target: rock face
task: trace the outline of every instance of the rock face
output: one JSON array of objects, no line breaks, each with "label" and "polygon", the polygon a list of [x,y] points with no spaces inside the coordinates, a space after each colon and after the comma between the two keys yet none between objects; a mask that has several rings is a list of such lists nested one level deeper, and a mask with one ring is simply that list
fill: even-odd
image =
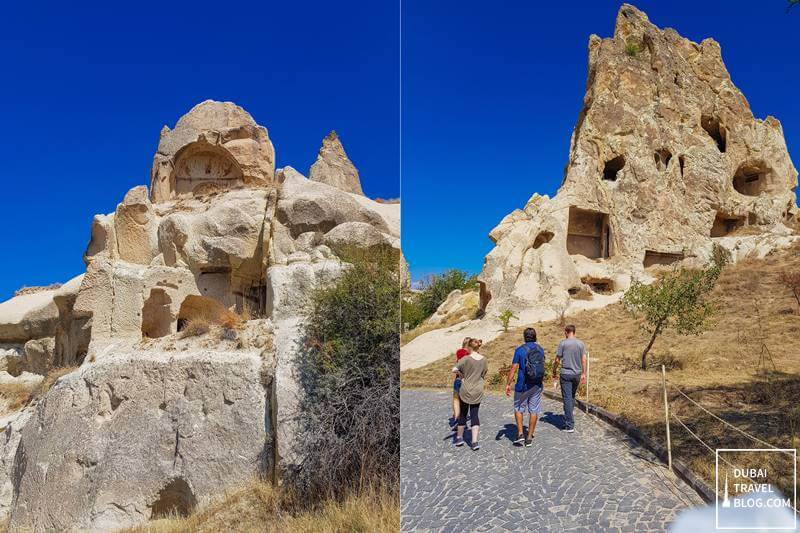
[{"label": "rock face", "polygon": [[784,244],[791,230],[785,226],[795,217],[797,173],[788,154],[780,123],[775,118],[755,119],[743,94],[733,84],[723,62],[719,44],[709,38],[698,44],[683,38],[671,29],[661,30],[649,22],[646,14],[627,4],[620,7],[613,38],[590,37],[587,90],[573,135],[563,183],[554,199],[534,194],[523,209],[510,213],[489,234],[496,247],[487,255],[481,275],[481,308],[494,316],[505,309],[518,310],[567,301],[572,293],[590,290],[600,294],[625,290],[633,277],[648,280],[651,268],[676,263],[699,264],[707,260],[715,242],[729,249],[761,249]]},{"label": "rock face", "polygon": [[331,131],[323,140],[317,159],[310,169],[309,178],[313,181],[323,182],[346,192],[363,195],[358,171],[348,157],[335,131]]},{"label": "rock face", "polygon": [[[433,315],[426,319],[425,324],[435,325],[444,323],[456,313],[463,314],[463,318],[474,318],[474,311],[477,311],[478,303],[478,294],[474,291],[463,291],[457,289],[450,292],[445,300],[439,306]],[[469,316],[469,311],[473,311],[473,316]]]},{"label": "rock face", "polygon": [[159,516],[168,507],[183,513],[218,493],[222,488],[268,468],[271,458],[268,445],[271,436],[266,432],[267,395],[260,381],[261,358],[259,352],[195,353],[187,356],[164,353],[141,353],[108,357],[60,379],[23,427],[11,475],[15,488],[10,527],[15,530],[56,530],[107,531]]},{"label": "rock face", "polygon": [[258,125],[246,111],[230,102],[221,103],[209,100],[197,105],[186,115],[179,120],[172,131],[164,125],[151,173],[151,198],[156,203],[171,199],[190,196],[194,193],[243,186],[262,186],[272,181],[274,177],[275,153],[266,128]]},{"label": "rock face", "polygon": [[[150,192],[142,185],[129,191],[113,213],[95,216],[84,257],[86,272],[57,289],[22,295],[0,305],[0,355],[13,383],[38,378],[56,367],[81,367],[61,378],[41,401],[28,407],[6,434],[0,479],[0,511],[11,508],[13,528],[35,530],[108,530],[143,522],[169,509],[181,511],[261,472],[279,475],[301,459],[297,455],[299,407],[304,392],[297,368],[302,349],[303,320],[310,310],[312,290],[333,282],[348,266],[345,255],[351,248],[380,249],[400,257],[400,204],[381,204],[362,195],[357,173],[334,134],[325,141],[312,181],[290,167],[274,170],[275,154],[266,130],[235,104],[207,101],[196,106],[171,129],[163,129],[153,166]],[[216,323],[233,312],[250,319],[244,332],[218,325],[217,336],[194,345],[182,338],[190,323]]]}]

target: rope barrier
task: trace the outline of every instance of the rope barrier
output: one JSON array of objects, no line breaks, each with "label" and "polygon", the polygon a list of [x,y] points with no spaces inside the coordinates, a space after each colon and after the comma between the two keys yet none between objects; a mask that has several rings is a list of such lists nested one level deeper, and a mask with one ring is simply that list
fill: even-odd
[{"label": "rope barrier", "polygon": [[737,427],[716,415],[691,398],[673,383],[667,379],[667,382],[681,394],[685,398],[700,409],[719,421],[743,435],[761,444],[773,449],[777,450],[781,453],[792,456],[792,454],[777,447],[772,444],[752,435]]}]

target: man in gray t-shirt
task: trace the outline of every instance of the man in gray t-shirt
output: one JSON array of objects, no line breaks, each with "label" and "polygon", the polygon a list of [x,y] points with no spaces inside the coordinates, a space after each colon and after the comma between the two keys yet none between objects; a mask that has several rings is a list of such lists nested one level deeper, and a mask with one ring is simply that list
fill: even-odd
[{"label": "man in gray t-shirt", "polygon": [[[556,351],[556,356],[553,367],[553,382],[554,386],[558,376],[560,383],[564,407],[564,432],[574,432],[574,426],[573,409],[578,388],[580,384],[585,382],[586,376],[586,360],[587,356],[584,343],[576,338],[574,325],[566,325],[565,330],[565,339],[560,342]],[[559,375],[559,366],[562,367]]]}]

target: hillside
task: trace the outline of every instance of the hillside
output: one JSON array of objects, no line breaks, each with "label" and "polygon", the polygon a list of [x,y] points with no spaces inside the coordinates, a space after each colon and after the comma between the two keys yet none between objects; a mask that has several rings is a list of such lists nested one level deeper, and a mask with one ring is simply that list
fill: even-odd
[{"label": "hillside", "polygon": [[[658,339],[651,352],[650,367],[646,372],[639,369],[640,354],[647,341],[646,335],[619,303],[598,310],[569,314],[564,319],[576,325],[579,338],[585,341],[590,355],[590,401],[623,416],[659,442],[664,442],[664,417],[660,365],[666,365],[668,379],[707,409],[747,432],[780,447],[797,448],[800,429],[800,310],[794,296],[780,281],[780,272],[800,270],[800,242],[788,249],[774,252],[763,259],[745,259],[725,269],[712,295],[717,307],[713,327],[701,335],[689,337],[668,333]],[[670,408],[712,447],[757,447],[756,443],[729,430],[682,398],[674,388],[669,389]],[[493,389],[500,391],[505,383],[500,373],[510,361],[515,347],[521,344],[522,330],[531,324],[520,324],[485,345],[481,352],[489,358],[489,381]],[[709,481],[713,482],[714,456],[683,429],[672,425],[674,456],[683,460]],[[450,387],[451,358],[444,358],[422,368],[404,371],[400,379],[404,387]],[[557,320],[534,324],[550,363],[562,332],[562,324]],[[787,479],[782,488],[785,492],[789,487]]]}]

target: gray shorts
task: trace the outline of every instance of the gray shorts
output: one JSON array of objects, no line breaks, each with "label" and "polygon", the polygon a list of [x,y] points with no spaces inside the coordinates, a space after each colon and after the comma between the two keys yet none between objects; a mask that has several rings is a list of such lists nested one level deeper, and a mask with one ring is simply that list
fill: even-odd
[{"label": "gray shorts", "polygon": [[541,411],[541,398],[543,387],[536,385],[524,392],[515,392],[514,397],[514,408],[515,412],[534,414],[539,414]]}]

